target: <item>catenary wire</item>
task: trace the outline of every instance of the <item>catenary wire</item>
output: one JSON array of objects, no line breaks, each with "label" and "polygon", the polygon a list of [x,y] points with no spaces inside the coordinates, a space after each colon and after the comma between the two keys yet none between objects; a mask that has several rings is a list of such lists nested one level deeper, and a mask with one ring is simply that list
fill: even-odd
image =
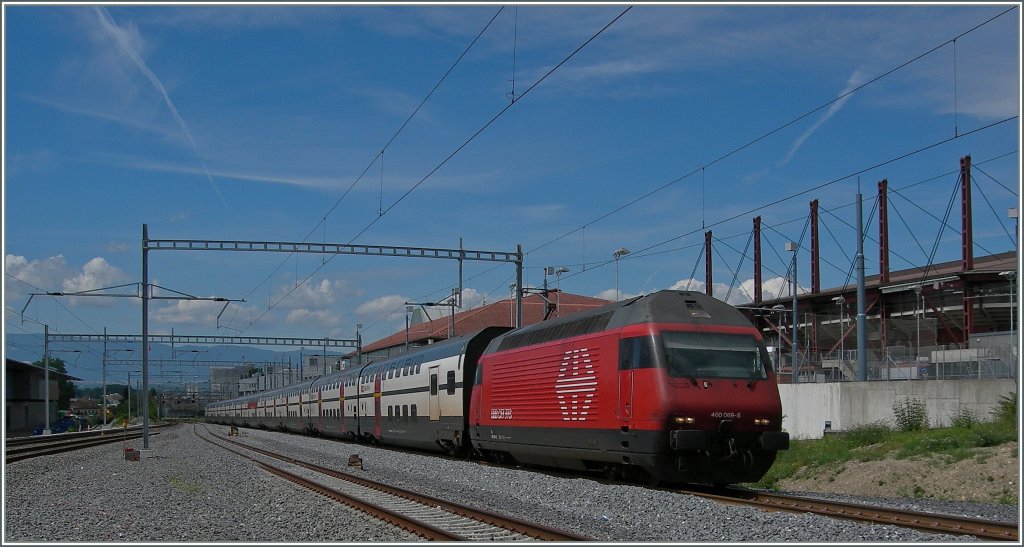
[{"label": "catenary wire", "polygon": [[[504,107],[451,153],[431,170],[379,215],[370,222],[359,232],[349,240],[349,245],[360,237],[426,181],[435,173],[481,134],[499,118],[557,70],[571,59],[584,48],[609,28],[629,11],[632,7],[628,7],[617,16],[580,45],[561,61],[549,70],[522,93],[517,101],[512,102]],[[250,327],[263,318],[270,311],[287,298],[300,286],[310,279],[338,255],[332,255],[275,303],[270,304],[256,319],[251,321],[246,328]]]}]

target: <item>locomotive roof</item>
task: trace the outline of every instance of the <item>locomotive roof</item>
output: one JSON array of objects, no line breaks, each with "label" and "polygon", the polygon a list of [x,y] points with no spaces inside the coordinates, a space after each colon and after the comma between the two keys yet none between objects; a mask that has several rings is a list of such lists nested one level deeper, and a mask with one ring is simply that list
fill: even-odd
[{"label": "locomotive roof", "polygon": [[529,326],[508,333],[493,340],[486,352],[491,353],[526,345],[643,323],[677,323],[726,326],[751,326],[750,322],[733,306],[700,292],[669,290],[664,290],[613,303],[606,306]]}]

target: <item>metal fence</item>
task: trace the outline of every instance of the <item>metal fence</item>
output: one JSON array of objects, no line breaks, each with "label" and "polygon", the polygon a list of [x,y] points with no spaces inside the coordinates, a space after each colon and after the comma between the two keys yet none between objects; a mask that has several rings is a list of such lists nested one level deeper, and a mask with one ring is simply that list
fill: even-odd
[{"label": "metal fence", "polygon": [[[895,381],[1015,378],[1019,373],[1021,366],[1015,340],[1005,333],[972,337],[971,348],[963,348],[944,346],[924,346],[920,347],[900,346],[887,347],[884,352],[870,351],[867,360],[867,380],[872,381]],[[777,359],[776,368],[785,378],[788,374],[794,383],[820,383],[850,381],[858,381],[860,377],[857,350],[847,350],[828,353],[801,354],[798,374],[792,375],[791,356],[787,354]]]}]

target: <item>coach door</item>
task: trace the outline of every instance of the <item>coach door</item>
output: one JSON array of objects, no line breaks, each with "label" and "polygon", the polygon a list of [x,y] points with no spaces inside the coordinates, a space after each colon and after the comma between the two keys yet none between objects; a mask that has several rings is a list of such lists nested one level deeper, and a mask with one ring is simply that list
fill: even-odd
[{"label": "coach door", "polygon": [[373,394],[375,415],[374,424],[374,433],[377,438],[381,438],[382,430],[382,377],[382,373],[373,373],[374,389]]},{"label": "coach door", "polygon": [[439,366],[430,366],[429,371],[430,386],[429,393],[429,412],[430,420],[434,421],[438,421],[440,417],[440,407],[438,383]]},{"label": "coach door", "polygon": [[620,419],[627,420],[631,418],[632,414],[633,384],[633,370],[619,370],[619,393],[618,416]]},{"label": "coach door", "polygon": [[634,394],[635,387],[634,376],[638,369],[648,369],[655,366],[655,355],[652,337],[649,335],[620,339],[618,368],[619,382],[619,396],[618,415],[621,420],[631,420],[634,410],[634,399],[641,399],[645,396],[651,396],[650,392]]}]

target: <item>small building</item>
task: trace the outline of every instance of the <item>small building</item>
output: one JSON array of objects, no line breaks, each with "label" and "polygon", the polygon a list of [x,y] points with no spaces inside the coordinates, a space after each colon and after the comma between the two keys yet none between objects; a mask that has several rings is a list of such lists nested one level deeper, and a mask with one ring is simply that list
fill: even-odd
[{"label": "small building", "polygon": [[79,398],[72,398],[69,402],[70,412],[79,416],[90,418],[95,417],[100,417],[100,407],[99,400],[89,397],[81,397]]},{"label": "small building", "polygon": [[[4,427],[5,437],[22,436],[31,435],[32,429],[45,423],[47,414],[46,405],[47,394],[46,387],[46,371],[43,367],[7,358],[5,362],[5,418]],[[50,369],[48,393],[49,399],[49,419],[51,423],[57,419],[58,381],[62,379],[77,380],[81,379]]]}]

